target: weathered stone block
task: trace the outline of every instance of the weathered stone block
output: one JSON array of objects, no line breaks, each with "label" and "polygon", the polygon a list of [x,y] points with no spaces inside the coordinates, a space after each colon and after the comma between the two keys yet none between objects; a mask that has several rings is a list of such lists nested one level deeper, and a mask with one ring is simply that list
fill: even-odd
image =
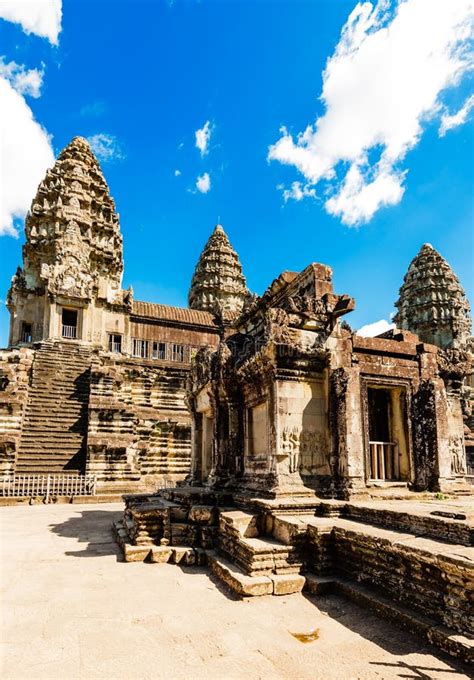
[{"label": "weathered stone block", "polygon": [[124,551],[124,558],[126,562],[142,562],[146,560],[149,555],[151,550],[150,546],[140,546],[130,545],[129,543],[125,543],[123,547]]},{"label": "weathered stone block", "polygon": [[172,548],[165,546],[152,546],[150,553],[151,563],[166,563],[170,561],[172,554]]},{"label": "weathered stone block", "polygon": [[284,575],[273,575],[270,577],[273,584],[273,595],[283,595],[301,592],[305,583],[305,578],[298,574],[286,574]]},{"label": "weathered stone block", "polygon": [[194,550],[188,547],[172,546],[171,549],[172,553],[171,557],[171,561],[176,564],[194,564],[195,562]]},{"label": "weathered stone block", "polygon": [[190,508],[189,514],[189,521],[194,522],[201,524],[209,524],[213,521],[214,513],[214,508],[210,506],[200,505],[195,505]]},{"label": "weathered stone block", "polygon": [[208,554],[208,562],[213,573],[235,594],[241,597],[245,597],[265,595],[270,595],[273,591],[273,584],[270,578],[266,576],[248,576],[242,572],[234,565],[223,558],[214,554]]}]

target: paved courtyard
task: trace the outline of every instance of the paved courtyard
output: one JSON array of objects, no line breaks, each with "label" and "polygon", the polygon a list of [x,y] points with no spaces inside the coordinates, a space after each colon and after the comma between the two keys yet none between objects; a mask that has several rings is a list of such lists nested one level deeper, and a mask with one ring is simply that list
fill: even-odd
[{"label": "paved courtyard", "polygon": [[[53,679],[85,678],[170,679],[285,678],[339,680],[386,678],[458,680],[469,677],[466,670],[448,657],[435,655],[432,649],[418,643],[415,638],[387,624],[357,606],[337,597],[310,599],[302,595],[256,598],[244,601],[233,600],[212,581],[204,569],[122,562],[110,532],[111,522],[121,514],[121,504],[97,505],[20,506],[0,508],[1,529],[2,647],[2,677],[6,679],[46,678]],[[291,633],[309,633],[317,628],[318,638],[304,644]]]}]

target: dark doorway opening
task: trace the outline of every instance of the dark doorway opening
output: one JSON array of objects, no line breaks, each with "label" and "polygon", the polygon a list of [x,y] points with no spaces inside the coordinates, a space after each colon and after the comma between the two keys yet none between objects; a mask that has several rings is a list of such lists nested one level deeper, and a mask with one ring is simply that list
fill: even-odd
[{"label": "dark doorway opening", "polygon": [[386,389],[380,389],[368,388],[368,395],[369,419],[369,439],[372,441],[390,441],[390,392]]},{"label": "dark doorway opening", "polygon": [[77,339],[77,328],[78,314],[77,310],[67,309],[62,309],[62,337],[69,339]]},{"label": "dark doorway opening", "polygon": [[21,338],[21,342],[26,343],[31,343],[32,341],[32,324],[30,323],[23,322],[22,327]]},{"label": "dark doorway opening", "polygon": [[387,388],[368,387],[368,414],[369,454],[368,459],[369,479],[379,481],[397,481],[401,479],[399,437],[395,437],[396,431],[400,429],[395,422],[395,412],[400,421],[399,409],[394,408],[400,401],[399,391]]}]

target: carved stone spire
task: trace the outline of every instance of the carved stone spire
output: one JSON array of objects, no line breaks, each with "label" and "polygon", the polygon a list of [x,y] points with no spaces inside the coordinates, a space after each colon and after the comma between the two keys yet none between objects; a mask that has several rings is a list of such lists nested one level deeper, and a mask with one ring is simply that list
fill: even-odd
[{"label": "carved stone spire", "polygon": [[209,239],[198,261],[192,280],[189,296],[189,306],[193,309],[197,309],[219,314],[224,318],[229,318],[241,312],[245,300],[249,294],[238,255],[232,247],[222,226],[218,223]]},{"label": "carved stone spire", "polygon": [[412,261],[405,276],[396,305],[398,311],[394,319],[396,326],[416,333],[422,341],[437,345],[443,349],[455,345],[463,345],[469,340],[471,333],[471,320],[469,303],[457,277],[445,259],[429,244],[424,244],[418,254]]},{"label": "carved stone spire", "polygon": [[123,265],[122,238],[114,203],[99,165],[87,141],[80,137],[76,137],[62,151],[52,169],[48,170],[44,179],[40,184],[25,221],[26,243],[23,248],[24,274],[27,288],[37,290],[45,288],[50,292],[69,294],[78,297],[89,297],[99,285],[99,279],[105,280],[114,289],[120,288]]}]

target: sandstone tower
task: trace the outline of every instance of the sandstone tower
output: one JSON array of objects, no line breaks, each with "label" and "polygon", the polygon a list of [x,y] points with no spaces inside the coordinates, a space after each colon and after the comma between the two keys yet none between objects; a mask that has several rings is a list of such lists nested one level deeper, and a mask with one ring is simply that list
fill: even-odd
[{"label": "sandstone tower", "polygon": [[232,246],[222,226],[218,223],[209,239],[198,261],[192,280],[189,296],[189,308],[211,312],[226,318],[234,316],[242,311],[244,302],[249,294],[239,258]]},{"label": "sandstone tower", "polygon": [[424,244],[418,254],[411,262],[404,280],[396,306],[398,310],[394,320],[397,327],[417,334],[422,341],[436,345],[443,349],[456,345],[465,345],[471,336],[471,320],[469,303],[457,277],[445,259],[429,244]]},{"label": "sandstone tower", "polygon": [[126,297],[121,289],[123,265],[122,238],[114,203],[99,165],[87,141],[77,136],[62,152],[39,186],[25,221],[26,242],[23,248],[23,268],[18,268],[8,295],[8,306],[11,312],[10,345],[33,342],[48,338],[65,338],[100,342],[101,317],[106,306],[113,307],[118,311],[123,308]]}]

